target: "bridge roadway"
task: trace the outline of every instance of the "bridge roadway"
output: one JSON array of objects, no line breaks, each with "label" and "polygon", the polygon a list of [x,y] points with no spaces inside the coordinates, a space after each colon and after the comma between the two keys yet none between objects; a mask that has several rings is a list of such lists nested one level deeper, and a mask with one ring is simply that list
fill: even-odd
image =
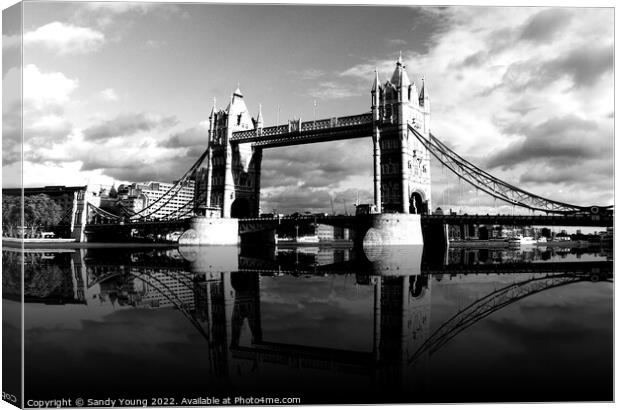
[{"label": "bridge roadway", "polygon": [[[568,226],[591,227],[613,227],[613,213],[597,215],[584,214],[566,215],[510,215],[504,214],[488,215],[422,215],[421,220],[423,226],[442,225],[469,225],[473,224],[488,225],[521,226]],[[290,216],[278,218],[239,218],[239,235],[275,229],[281,226],[290,226],[305,223],[317,223],[353,229],[364,224],[362,217],[340,215],[340,216],[301,215],[294,217]],[[132,229],[155,230],[153,231],[164,230],[168,232],[184,230],[189,228],[191,217],[177,220],[128,222],[121,224],[87,224],[85,230],[86,234],[107,233],[128,234]]]},{"label": "bridge roadway", "polygon": [[484,225],[525,226],[566,226],[599,227],[609,227],[613,226],[613,213],[606,213],[604,214],[573,214],[559,215],[555,214],[543,215],[525,215],[491,214],[481,215],[477,214],[471,215],[464,214],[460,215],[422,215],[422,225],[440,224],[457,225],[477,224]]},{"label": "bridge roadway", "polygon": [[[466,225],[470,224],[516,226],[555,226],[604,227],[613,226],[613,214],[595,215],[507,215],[502,214],[494,215],[464,215],[421,215],[421,222],[423,226],[436,225]],[[301,215],[296,217],[268,218],[243,218],[239,220],[239,228],[240,234],[275,228],[281,225],[308,222],[312,222],[355,229],[360,224],[357,216],[329,216]]]}]

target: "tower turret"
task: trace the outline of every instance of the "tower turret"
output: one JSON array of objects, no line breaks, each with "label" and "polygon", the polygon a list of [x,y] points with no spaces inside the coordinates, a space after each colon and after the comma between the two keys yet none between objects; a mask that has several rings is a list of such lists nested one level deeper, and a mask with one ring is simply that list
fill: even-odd
[{"label": "tower turret", "polygon": [[402,52],[398,58],[394,72],[390,81],[395,87],[397,91],[398,95],[398,102],[405,102],[409,101],[409,89],[411,82],[407,74],[405,66],[402,59]]}]

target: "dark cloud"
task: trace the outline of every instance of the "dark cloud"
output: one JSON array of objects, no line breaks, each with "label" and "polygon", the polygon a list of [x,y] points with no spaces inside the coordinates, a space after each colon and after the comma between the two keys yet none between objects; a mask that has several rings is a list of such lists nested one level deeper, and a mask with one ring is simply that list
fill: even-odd
[{"label": "dark cloud", "polygon": [[201,154],[207,146],[208,136],[208,126],[201,124],[197,125],[172,135],[160,144],[161,147],[172,148],[193,147],[198,146],[202,147]]},{"label": "dark cloud", "polygon": [[524,116],[530,112],[539,108],[539,107],[531,105],[532,104],[525,100],[521,100],[513,103],[508,106],[507,109],[508,111],[517,113],[523,116]]},{"label": "dark cloud", "polygon": [[544,87],[564,77],[568,77],[572,80],[574,88],[579,88],[592,86],[599,80],[600,76],[613,69],[613,45],[582,48],[576,48],[558,58],[541,62],[538,58],[511,64],[506,71],[502,80],[502,86],[513,92],[520,93],[527,89]]},{"label": "dark cloud", "polygon": [[613,69],[613,58],[614,54],[613,45],[598,47],[590,47],[583,49],[577,49],[573,50],[562,58],[547,63],[543,68],[544,72],[548,78],[555,78],[562,75],[569,75],[573,80],[575,87],[590,86],[597,82],[601,75]]},{"label": "dark cloud", "polygon": [[[597,159],[593,159],[583,163],[567,162],[563,162],[559,166],[547,167],[530,167],[520,176],[520,183],[527,183],[542,184],[546,183],[575,185],[577,187],[587,186],[589,189],[608,190],[613,189],[613,161],[602,161]],[[587,172],[583,171],[587,168]]]},{"label": "dark cloud", "polygon": [[337,186],[343,181],[354,176],[362,176],[367,177],[370,184],[372,176],[372,147],[369,138],[341,141],[331,143],[307,145],[265,150],[262,163],[262,187],[276,187],[284,185],[293,185],[299,188],[308,188]]},{"label": "dark cloud", "polygon": [[515,33],[515,29],[510,27],[503,28],[492,31],[487,39],[488,44],[489,48],[489,54],[494,54],[500,52],[505,49],[509,47],[513,47],[514,45],[516,35]]},{"label": "dark cloud", "polygon": [[2,15],[2,33],[3,37],[2,46],[2,73],[3,77],[7,74],[9,70],[13,68],[18,69],[22,67],[21,43],[23,18],[21,5],[14,5],[3,10]]},{"label": "dark cloud", "polygon": [[158,129],[169,128],[177,124],[179,120],[173,116],[166,117],[157,114],[143,113],[130,113],[128,114],[122,114],[113,119],[104,121],[99,124],[90,127],[84,130],[84,134],[85,138],[93,140],[124,136],[130,136],[139,132],[150,131]]},{"label": "dark cloud", "polygon": [[485,51],[479,51],[466,57],[461,64],[462,67],[478,66],[482,64],[484,62],[488,55]]},{"label": "dark cloud", "polygon": [[105,158],[92,157],[83,160],[81,171],[95,170],[99,169],[103,170],[103,174],[119,180],[135,182],[152,181],[150,180],[163,181],[171,181],[179,178],[184,174],[195,159],[186,161],[178,157],[159,160],[156,164],[150,163],[146,163],[138,158],[134,159],[128,159],[124,161],[111,157]]},{"label": "dark cloud", "polygon": [[549,8],[538,13],[528,19],[524,25],[521,32],[520,38],[526,40],[534,42],[546,42],[552,39],[553,37],[560,29],[568,24],[572,18],[572,15],[568,9],[558,8]]},{"label": "dark cloud", "polygon": [[46,144],[44,143],[59,142],[65,140],[73,129],[72,123],[67,120],[62,118],[53,119],[54,123],[48,124],[33,124],[24,129],[24,141],[30,144],[35,145],[39,143]]},{"label": "dark cloud", "polygon": [[612,141],[611,135],[606,135],[605,131],[600,129],[595,122],[581,119],[572,115],[559,118],[553,118],[539,125],[534,126],[518,123],[512,125],[503,130],[507,133],[527,136],[523,140],[513,144],[490,157],[487,162],[486,167],[508,169],[522,163],[553,160],[578,162],[589,158],[607,157],[610,153],[609,148]]}]

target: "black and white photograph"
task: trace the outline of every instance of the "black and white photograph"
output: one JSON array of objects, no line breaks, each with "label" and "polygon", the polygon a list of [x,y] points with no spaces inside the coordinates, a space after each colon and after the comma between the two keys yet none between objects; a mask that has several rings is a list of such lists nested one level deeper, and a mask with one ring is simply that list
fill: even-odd
[{"label": "black and white photograph", "polygon": [[283,3],[12,0],[2,5],[2,408],[203,407],[545,403],[614,403],[614,257],[615,7],[612,1],[561,5],[366,3]]}]

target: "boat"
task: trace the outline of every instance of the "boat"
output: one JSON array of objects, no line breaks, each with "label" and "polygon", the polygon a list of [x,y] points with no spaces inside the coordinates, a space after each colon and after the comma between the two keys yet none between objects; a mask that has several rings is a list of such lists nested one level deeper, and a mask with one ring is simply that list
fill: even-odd
[{"label": "boat", "polygon": [[518,235],[518,236],[510,238],[508,239],[509,244],[516,245],[529,245],[536,244],[537,241],[532,237],[530,236],[526,236]]},{"label": "boat", "polygon": [[309,235],[307,236],[301,236],[296,238],[296,242],[299,243],[318,243],[319,241],[319,237],[316,235]]}]

